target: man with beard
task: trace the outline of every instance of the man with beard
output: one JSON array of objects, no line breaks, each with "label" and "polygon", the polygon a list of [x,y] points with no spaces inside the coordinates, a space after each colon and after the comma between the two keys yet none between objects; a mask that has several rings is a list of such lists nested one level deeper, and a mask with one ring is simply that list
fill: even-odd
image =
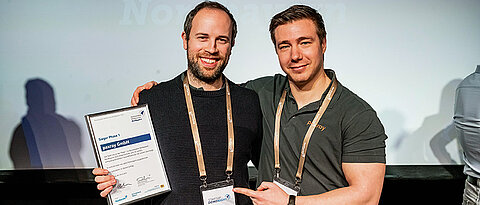
[{"label": "man with beard", "polygon": [[[255,204],[377,204],[380,198],[385,170],[385,131],[373,108],[338,81],[333,70],[324,69],[324,56],[326,49],[326,34],[324,22],[320,14],[313,8],[296,4],[272,17],[269,30],[280,65],[286,76],[278,75],[256,79],[246,83],[246,87],[255,91],[259,95],[263,118],[263,138],[257,184],[261,183],[256,191],[235,187],[235,192],[250,196]],[[137,88],[136,94],[140,90],[151,87],[153,82]],[[131,104],[136,102],[135,92]]]},{"label": "man with beard", "polygon": [[[222,5],[216,2],[203,2],[190,11],[186,18],[182,34],[183,46],[187,52],[188,64],[188,70],[169,81],[160,83],[151,89],[140,94],[139,104],[148,104],[169,180],[172,188],[172,192],[152,198],[155,204],[202,204],[202,195],[199,187],[208,184],[233,179],[234,187],[248,187],[248,172],[247,163],[251,160],[257,166],[261,141],[261,114],[258,97],[254,91],[240,87],[227,79],[222,73],[228,62],[234,42],[237,28],[232,14]],[[97,168],[92,171],[96,175],[95,180],[98,184],[97,188],[103,191],[99,194],[104,198],[112,189],[117,180],[104,169]],[[236,204],[251,204],[251,200],[243,195],[235,194]]]}]

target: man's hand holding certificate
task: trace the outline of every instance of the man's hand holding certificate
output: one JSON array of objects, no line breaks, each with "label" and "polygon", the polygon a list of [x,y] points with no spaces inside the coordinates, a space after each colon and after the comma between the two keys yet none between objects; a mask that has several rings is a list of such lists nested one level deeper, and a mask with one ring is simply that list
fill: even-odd
[{"label": "man's hand holding certificate", "polygon": [[104,197],[109,193],[108,198],[109,204],[125,204],[140,200],[147,197],[170,191],[170,188],[161,156],[158,146],[147,105],[134,107],[88,115],[87,114],[86,119],[93,145],[95,149],[97,160],[101,168],[94,169],[93,174],[97,175],[95,181],[100,184],[96,187],[103,192],[100,193]]}]

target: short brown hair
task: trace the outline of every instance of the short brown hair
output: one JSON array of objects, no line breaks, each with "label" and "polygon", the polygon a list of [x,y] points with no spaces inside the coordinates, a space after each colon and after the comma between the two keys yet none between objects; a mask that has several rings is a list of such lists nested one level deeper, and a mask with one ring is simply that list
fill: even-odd
[{"label": "short brown hair", "polygon": [[275,34],[275,30],[278,26],[293,22],[297,20],[308,19],[312,20],[316,26],[316,31],[319,38],[322,43],[326,35],[325,25],[322,17],[317,10],[305,5],[294,5],[272,17],[269,28],[270,33],[272,42],[276,45]]},{"label": "short brown hair", "polygon": [[184,31],[186,35],[186,39],[189,40],[189,37],[192,26],[193,19],[200,10],[205,8],[214,9],[218,9],[223,11],[229,16],[232,23],[232,36],[231,43],[234,42],[237,32],[237,25],[235,20],[233,16],[227,8],[221,4],[217,2],[211,1],[205,1],[199,4],[187,14],[184,24]]}]

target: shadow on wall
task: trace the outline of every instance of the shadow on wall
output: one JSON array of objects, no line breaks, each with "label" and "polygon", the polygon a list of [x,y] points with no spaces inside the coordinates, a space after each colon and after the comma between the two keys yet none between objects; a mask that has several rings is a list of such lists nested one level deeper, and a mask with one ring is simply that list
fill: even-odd
[{"label": "shadow on wall", "polygon": [[454,148],[447,152],[447,146],[455,140],[458,136],[453,125],[453,113],[455,98],[455,91],[458,85],[462,81],[459,79],[452,80],[443,88],[440,101],[439,111],[438,113],[425,118],[420,128],[409,134],[401,132],[393,143],[394,143],[393,150],[388,150],[396,155],[392,162],[399,164],[424,163],[431,164],[437,161],[443,164],[457,164],[461,163],[462,150],[458,141],[455,141]]},{"label": "shadow on wall", "polygon": [[401,145],[402,141],[408,134],[405,129],[405,124],[406,120],[404,116],[398,110],[389,109],[381,112],[379,115],[383,124],[385,125],[385,131],[389,134],[386,142],[387,148],[386,146],[387,153],[386,158],[387,156],[387,163],[396,163],[397,156],[398,152],[398,149]]},{"label": "shadow on wall", "polygon": [[14,131],[11,142],[10,149],[10,156],[15,169],[42,168],[65,168],[84,167],[79,154],[81,147],[81,135],[79,126],[75,123],[63,117],[55,112],[56,108],[53,88],[45,81],[41,79],[30,79],[25,83],[26,95],[26,99],[28,107],[28,111]]}]

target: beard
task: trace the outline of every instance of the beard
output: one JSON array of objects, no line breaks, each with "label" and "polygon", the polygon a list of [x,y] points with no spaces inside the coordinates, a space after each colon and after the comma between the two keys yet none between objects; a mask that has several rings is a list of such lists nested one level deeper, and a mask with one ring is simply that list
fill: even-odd
[{"label": "beard", "polygon": [[195,56],[191,55],[187,50],[187,54],[188,68],[196,78],[204,82],[208,83],[212,83],[219,79],[222,75],[227,65],[228,60],[229,59],[221,56],[220,55],[221,61],[214,70],[213,74],[209,75],[205,72],[205,70],[201,68],[199,63],[200,59],[200,57],[199,56],[194,54]]}]

